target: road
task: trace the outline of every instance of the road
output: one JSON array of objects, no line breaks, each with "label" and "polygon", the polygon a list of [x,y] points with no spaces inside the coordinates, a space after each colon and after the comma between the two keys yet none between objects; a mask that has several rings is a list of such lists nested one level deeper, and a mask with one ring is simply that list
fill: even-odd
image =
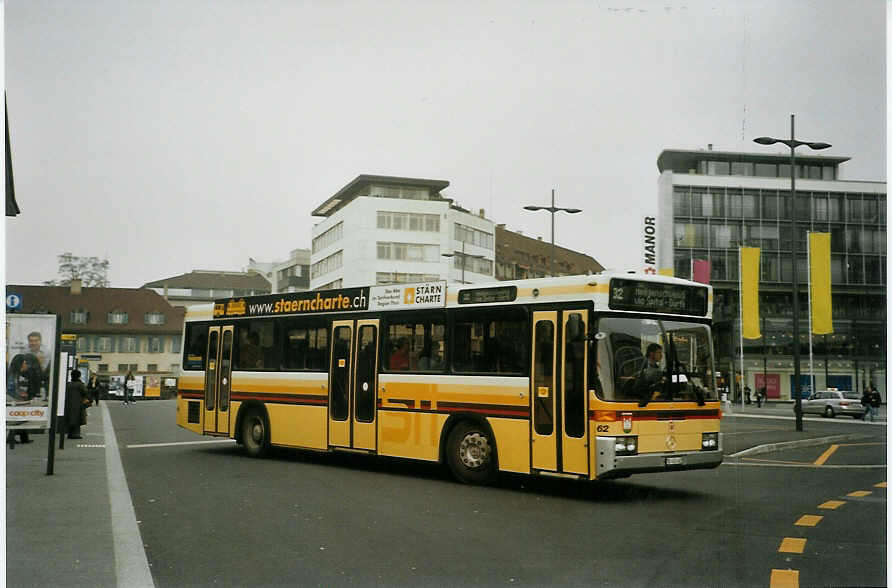
[{"label": "road", "polygon": [[436,465],[355,455],[278,451],[264,461],[244,457],[234,443],[198,437],[176,427],[173,401],[156,401],[125,407],[110,402],[111,417],[155,586],[367,586],[546,586],[767,586],[797,573],[799,585],[886,585],[886,426],[847,420],[806,419],[806,430],[835,438],[859,436],[806,447],[742,454],[765,439],[796,438],[791,419],[770,414],[725,416],[723,423],[728,463],[715,470],[646,475],[592,484],[506,475],[490,488],[459,485]]}]

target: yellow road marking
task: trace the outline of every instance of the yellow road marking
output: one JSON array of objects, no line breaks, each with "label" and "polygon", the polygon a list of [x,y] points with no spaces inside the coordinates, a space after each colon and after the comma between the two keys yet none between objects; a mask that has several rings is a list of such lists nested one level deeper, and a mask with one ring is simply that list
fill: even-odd
[{"label": "yellow road marking", "polygon": [[783,539],[778,551],[780,553],[795,553],[799,554],[803,553],[805,545],[807,540],[804,538],[793,538],[787,537]]},{"label": "yellow road marking", "polygon": [[857,491],[854,491],[848,494],[847,495],[847,496],[854,497],[862,497],[870,495],[872,492],[870,491],[861,490]]},{"label": "yellow road marking", "polygon": [[799,572],[796,570],[786,570],[772,569],[770,583],[770,588],[799,588]]},{"label": "yellow road marking", "polygon": [[820,505],[817,508],[834,510],[845,504],[845,501],[831,500]]},{"label": "yellow road marking", "polygon": [[887,487],[887,483],[885,482],[886,481],[875,484],[874,486],[880,488],[885,488]]},{"label": "yellow road marking", "polygon": [[824,464],[829,458],[840,446],[836,444],[833,444],[820,456],[815,460],[814,465],[820,466]]},{"label": "yellow road marking", "polygon": [[823,516],[817,515],[804,515],[795,522],[795,525],[800,526],[804,526],[813,527],[817,525],[823,518]]}]

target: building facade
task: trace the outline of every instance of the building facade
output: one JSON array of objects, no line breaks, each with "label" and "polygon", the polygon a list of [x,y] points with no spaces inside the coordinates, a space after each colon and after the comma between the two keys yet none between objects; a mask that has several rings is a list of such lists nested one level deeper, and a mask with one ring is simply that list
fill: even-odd
[{"label": "building facade", "polygon": [[[500,224],[495,227],[496,250],[495,279],[500,280],[508,280],[546,277],[551,275],[552,267],[551,259],[552,247],[550,242],[546,242],[541,238],[533,238],[506,229],[504,225]],[[593,274],[603,271],[604,267],[591,256],[555,245],[553,249],[554,260],[553,269],[554,275],[576,275]]]},{"label": "building facade", "polygon": [[246,272],[231,272],[208,270],[193,270],[192,272],[158,280],[144,284],[143,288],[151,289],[161,295],[173,305],[187,307],[192,305],[208,303],[218,299],[242,296],[269,294],[272,290],[270,282],[256,270],[250,270]]},{"label": "building facade", "polygon": [[481,211],[477,215],[456,205],[440,193],[449,185],[448,181],[387,176],[360,175],[316,208],[312,214],[323,219],[313,227],[310,274],[311,290],[366,285],[441,280],[474,282],[492,279],[495,256],[494,224]]},{"label": "building facade", "polygon": [[306,291],[310,289],[309,271],[311,258],[309,249],[295,249],[290,252],[287,261],[259,262],[250,257],[247,272],[256,272],[262,275],[271,283],[271,293],[292,292]]},{"label": "building facade", "polygon": [[[809,385],[810,373],[814,373],[814,390],[832,387],[860,392],[866,383],[874,382],[885,399],[886,359],[886,182],[843,180],[840,176],[840,165],[850,158],[798,154],[796,158],[796,222],[794,227],[789,154],[769,154],[709,151],[665,150],[658,157],[658,263],[660,271],[691,279],[695,260],[708,260],[709,278],[714,288],[714,340],[720,372],[740,374],[738,249],[743,246],[760,248],[760,315],[762,339],[744,340],[743,384],[755,390],[764,386],[770,398],[790,400],[793,384],[792,291],[792,239],[797,239],[801,389]],[[810,231],[831,233],[831,280],[834,333],[814,336],[811,340],[812,358],[809,362],[809,331],[807,235]]]},{"label": "building facade", "polygon": [[75,280],[71,286],[51,286],[7,285],[6,294],[17,294],[22,300],[21,313],[60,314],[63,334],[77,335],[77,355],[80,366],[86,361],[91,372],[101,376],[122,375],[130,371],[137,375],[179,376],[181,360],[181,341],[185,308],[173,306],[159,294],[149,289],[109,288],[81,288]]}]

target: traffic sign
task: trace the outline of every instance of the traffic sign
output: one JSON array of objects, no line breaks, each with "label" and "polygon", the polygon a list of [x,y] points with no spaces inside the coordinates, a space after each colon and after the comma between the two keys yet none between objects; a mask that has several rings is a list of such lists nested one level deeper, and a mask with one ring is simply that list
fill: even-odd
[{"label": "traffic sign", "polygon": [[22,298],[17,294],[8,294],[6,298],[6,307],[8,311],[12,311],[21,310],[22,306]]}]

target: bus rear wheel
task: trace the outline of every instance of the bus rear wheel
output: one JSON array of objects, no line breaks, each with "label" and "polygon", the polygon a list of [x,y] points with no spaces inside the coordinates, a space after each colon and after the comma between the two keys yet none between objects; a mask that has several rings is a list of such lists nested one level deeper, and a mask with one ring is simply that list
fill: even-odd
[{"label": "bus rear wheel", "polygon": [[264,413],[260,409],[254,408],[249,410],[242,419],[241,428],[241,439],[247,454],[252,457],[262,457],[266,455],[269,449],[269,428],[267,420]]},{"label": "bus rear wheel", "polygon": [[447,443],[447,460],[450,470],[457,479],[467,484],[485,484],[490,482],[495,478],[496,452],[495,445],[491,436],[485,427],[470,421],[463,421],[454,427],[450,433]]}]

